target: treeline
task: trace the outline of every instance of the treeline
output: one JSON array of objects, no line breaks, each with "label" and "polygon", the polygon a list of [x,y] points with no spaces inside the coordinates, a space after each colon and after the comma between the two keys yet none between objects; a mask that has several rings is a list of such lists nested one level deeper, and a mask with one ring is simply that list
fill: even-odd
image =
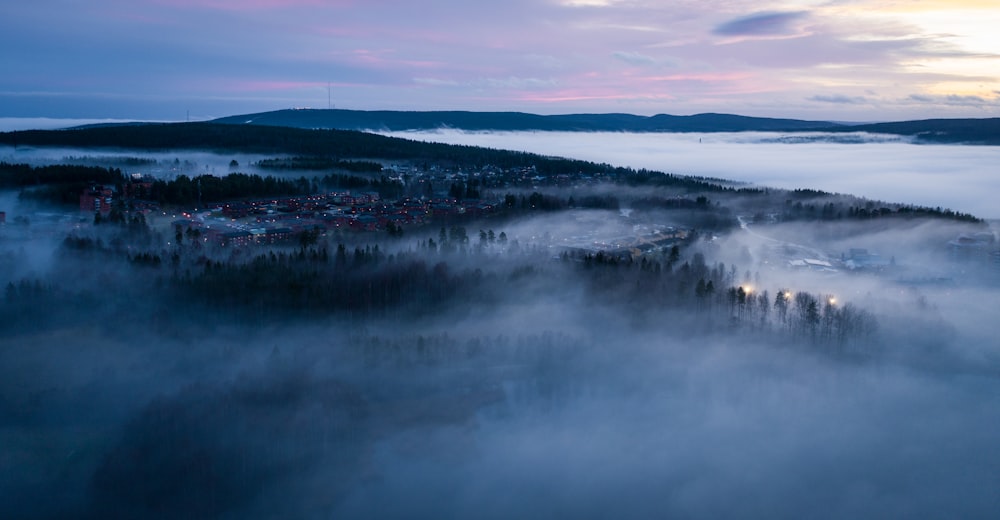
[{"label": "treeline", "polygon": [[588,162],[546,158],[539,155],[469,146],[421,142],[354,131],[328,130],[313,130],[247,125],[242,126],[206,123],[173,123],[140,125],[96,127],[54,131],[35,130],[0,133],[0,143],[12,145],[95,147],[114,147],[144,150],[171,150],[184,149],[229,152],[289,154],[301,156],[392,159],[422,161],[437,164],[480,165],[496,165],[502,167],[529,167],[537,164],[541,171],[575,171],[581,168],[596,171],[603,168]]},{"label": "treeline", "polygon": [[[6,292],[6,309],[27,325],[34,316],[75,316],[91,319],[97,303],[122,314],[158,308],[160,326],[169,328],[184,322],[258,324],[337,317],[360,320],[379,317],[410,318],[472,308],[488,309],[505,302],[522,300],[525,293],[540,290],[556,298],[561,290],[584,290],[584,300],[600,308],[619,311],[637,323],[657,327],[676,319],[687,336],[737,332],[803,344],[851,349],[870,344],[878,328],[874,316],[849,302],[837,302],[833,296],[781,287],[772,294],[754,282],[757,277],[721,263],[710,265],[699,252],[683,260],[679,247],[635,260],[629,254],[563,252],[560,261],[552,262],[550,249],[520,246],[503,232],[482,229],[476,242],[463,227],[442,228],[436,239],[421,242],[417,249],[386,254],[377,246],[324,246],[277,248],[248,255],[249,250],[231,250],[226,257],[208,255],[198,248],[164,247],[162,238],[149,237],[142,221],[135,219],[118,223],[96,237],[72,235],[63,242],[51,279],[12,281]],[[137,295],[142,295],[143,306],[134,305]]]},{"label": "treeline", "polygon": [[[443,166],[459,166],[478,169],[490,166],[505,169],[534,168],[538,175],[553,176],[562,174],[603,175],[614,177],[638,175],[637,180],[647,176],[660,185],[670,185],[692,190],[731,190],[704,180],[635,170],[579,160],[543,156],[529,153],[470,146],[422,142],[353,131],[331,130],[311,130],[250,125],[231,125],[204,123],[174,123],[127,126],[96,127],[54,131],[35,130],[0,133],[0,143],[13,145],[26,144],[37,146],[114,147],[145,150],[207,149],[222,152],[267,153],[291,154],[305,158],[361,158],[411,161],[428,169],[431,164]],[[365,161],[354,161],[358,167],[364,167]]]},{"label": "treeline", "polygon": [[384,176],[374,177],[365,177],[353,175],[335,174],[328,174],[318,179],[318,186],[328,191],[348,190],[357,191],[370,191],[379,193],[380,197],[384,199],[398,199],[404,195],[404,185],[400,182]]},{"label": "treeline", "polygon": [[[534,263],[539,259],[529,254],[530,261],[519,265],[507,264],[509,270],[456,268],[448,260],[456,248],[446,248],[447,243],[467,244],[465,229],[456,228],[440,231],[440,256],[431,241],[420,252],[385,256],[375,247],[349,249],[341,244],[332,255],[324,249],[300,249],[296,252],[267,252],[244,261],[204,262],[199,269],[175,276],[170,285],[182,291],[178,296],[214,309],[242,309],[257,316],[346,313],[356,317],[379,316],[401,312],[439,312],[442,307],[490,304],[508,298],[557,274],[549,271],[560,265],[577,274],[591,301],[657,322],[665,315],[695,315],[692,328],[702,333],[738,329],[757,334],[774,334],[810,344],[846,347],[867,344],[878,330],[874,315],[848,302],[837,302],[833,296],[781,288],[771,295],[767,290],[751,289],[749,272],[740,280],[736,266],[708,265],[701,253],[682,263],[677,247],[659,258],[635,260],[605,253],[561,255],[564,263],[544,266]],[[480,231],[479,248],[460,247],[463,257],[506,248],[507,240],[491,241],[486,231]]]},{"label": "treeline", "polygon": [[852,347],[869,345],[878,330],[877,321],[873,314],[850,303],[837,302],[834,296],[780,288],[772,296],[768,291],[754,287],[754,276],[747,272],[741,276],[735,265],[728,267],[724,264],[708,265],[701,253],[694,254],[691,259],[681,262],[676,248],[657,260],[642,259],[637,262],[631,258],[601,252],[593,254],[565,253],[561,257],[565,263],[578,265],[590,297],[614,305],[630,306],[639,314],[656,317],[664,309],[692,312],[694,320],[685,320],[685,334],[700,328],[705,333],[735,329],[754,334],[775,334],[818,346]]},{"label": "treeline", "polygon": [[325,170],[336,169],[359,173],[380,173],[383,169],[381,164],[373,161],[353,160],[346,160],[327,157],[315,157],[295,156],[297,157],[263,159],[255,163],[258,168],[272,170]]},{"label": "treeline", "polygon": [[[292,179],[241,173],[231,173],[222,177],[206,174],[191,177],[182,174],[171,180],[157,179],[148,184],[136,183],[131,191],[134,198],[185,207],[199,206],[205,203],[252,198],[308,195],[336,189],[374,191],[386,198],[399,198],[403,193],[403,185],[384,176],[374,178],[340,174],[329,174],[317,179],[298,178]],[[122,187],[129,181],[119,168],[73,165],[35,166],[0,162],[0,188],[33,188],[23,194],[27,197],[59,204],[76,205],[83,190],[94,184],[115,186],[118,193],[122,193]]]},{"label": "treeline", "polygon": [[42,166],[37,167],[26,164],[12,164],[0,161],[0,188],[12,188],[21,189],[20,197],[59,205],[78,205],[81,192],[95,184],[120,186],[126,180],[120,169],[67,164]]},{"label": "treeline", "polygon": [[148,167],[157,165],[158,161],[154,159],[142,157],[99,156],[65,156],[61,161],[66,164],[93,165],[102,165],[113,164],[130,167]]},{"label": "treeline", "polygon": [[327,175],[321,178],[307,178],[287,179],[271,176],[262,176],[254,174],[232,173],[222,177],[205,174],[194,177],[180,175],[172,180],[154,180],[150,187],[136,186],[136,198],[151,200],[163,204],[185,207],[201,206],[205,204],[244,199],[310,195],[339,189],[374,191],[387,198],[395,198],[401,195],[403,191],[402,185],[385,177],[373,178],[336,174]]},{"label": "treeline", "polygon": [[222,177],[205,174],[194,177],[179,175],[173,180],[154,180],[148,188],[139,185],[136,190],[137,198],[155,201],[159,203],[184,207],[195,207],[208,203],[249,198],[265,198],[269,197],[306,195],[319,192],[319,187],[315,182],[303,177],[293,180],[253,174],[233,173]]},{"label": "treeline", "polygon": [[[981,224],[983,220],[972,215],[938,207],[934,208],[910,205],[868,201],[860,204],[856,198],[850,197],[849,200],[840,200],[825,202],[816,201],[806,202],[787,199],[781,215],[781,221],[818,221],[853,220],[866,220],[890,217],[899,218],[925,218],[942,219]],[[815,197],[817,193],[824,197],[834,197],[829,194],[807,190],[796,190],[790,194],[802,197]]]},{"label": "treeline", "polygon": [[689,193],[704,192],[731,193],[745,195],[759,195],[767,193],[767,189],[754,187],[725,185],[724,181],[699,177],[682,176],[644,169],[636,170],[623,168],[618,177],[619,183],[630,186],[648,186],[680,188]]},{"label": "treeline", "polygon": [[120,184],[126,179],[119,168],[108,168],[93,166],[62,164],[35,167],[27,164],[13,164],[5,162],[0,162],[0,188],[19,188],[57,184],[85,184],[89,183],[112,184]]},{"label": "treeline", "polygon": [[204,261],[199,271],[180,274],[171,278],[169,285],[183,301],[199,303],[215,313],[230,314],[257,319],[294,316],[317,316],[341,312],[359,317],[384,315],[391,310],[405,309],[416,312],[449,302],[462,288],[471,288],[472,274],[463,272],[452,273],[444,261],[430,264],[421,259],[409,257],[387,258],[375,248],[355,248],[350,252],[341,244],[332,256],[322,249],[271,252],[256,255],[248,261],[228,262]]},{"label": "treeline", "polygon": [[[262,253],[241,261],[202,261],[199,268],[175,272],[169,284],[183,301],[199,303],[208,309],[256,320],[286,316],[345,314],[358,318],[406,313],[437,313],[452,306],[487,305],[517,297],[517,293],[556,274],[549,271],[560,264],[579,276],[589,295],[588,300],[660,323],[664,316],[685,316],[685,333],[729,332],[735,329],[754,334],[769,334],[793,339],[799,343],[842,348],[869,344],[878,330],[875,316],[849,302],[837,302],[833,296],[779,288],[775,293],[751,288],[749,282],[739,283],[735,266],[707,265],[701,254],[681,263],[676,248],[659,260],[625,258],[603,253],[562,255],[563,263],[545,267],[530,261],[503,271],[480,268],[456,268],[448,262],[449,254],[435,255],[435,246],[427,253],[409,253],[386,256],[374,247],[349,249],[341,244],[333,254],[318,248]],[[441,244],[463,239],[454,229],[446,239],[442,230]],[[463,255],[477,255],[484,248],[462,248]]]}]

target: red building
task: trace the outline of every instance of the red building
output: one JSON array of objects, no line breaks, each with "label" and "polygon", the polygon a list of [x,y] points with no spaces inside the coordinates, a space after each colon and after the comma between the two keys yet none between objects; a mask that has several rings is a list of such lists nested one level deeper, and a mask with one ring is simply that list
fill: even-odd
[{"label": "red building", "polygon": [[80,210],[90,213],[100,212],[102,214],[110,213],[113,200],[113,190],[109,187],[96,185],[84,190],[80,197]]}]

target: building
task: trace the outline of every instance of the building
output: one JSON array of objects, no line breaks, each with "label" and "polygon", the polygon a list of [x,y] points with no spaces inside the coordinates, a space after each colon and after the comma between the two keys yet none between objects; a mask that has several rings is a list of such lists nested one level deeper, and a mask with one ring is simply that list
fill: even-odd
[{"label": "building", "polygon": [[111,211],[113,200],[113,191],[110,187],[98,185],[94,185],[84,190],[80,196],[80,210],[85,212],[107,214]]}]

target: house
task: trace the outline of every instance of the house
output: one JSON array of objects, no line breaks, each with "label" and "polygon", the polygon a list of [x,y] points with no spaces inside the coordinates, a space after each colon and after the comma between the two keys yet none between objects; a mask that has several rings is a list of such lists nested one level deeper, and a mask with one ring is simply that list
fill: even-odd
[{"label": "house", "polygon": [[255,209],[254,206],[246,202],[230,202],[222,205],[222,209],[221,210],[222,214],[229,218],[233,219],[246,217],[248,215]]},{"label": "house", "polygon": [[148,198],[149,194],[152,189],[154,178],[136,173],[131,176],[130,181],[122,185],[122,197],[125,199],[143,199]]},{"label": "house", "polygon": [[224,247],[228,246],[237,247],[247,246],[253,242],[253,235],[248,231],[233,230],[225,232],[213,233],[213,237],[218,244]]},{"label": "house", "polygon": [[787,261],[787,266],[792,269],[807,269],[815,271],[830,272],[836,272],[836,270],[830,262],[823,260],[808,258],[803,259],[793,259]]},{"label": "house", "polygon": [[427,215],[427,210],[417,209],[415,210],[408,210],[404,212],[407,219],[410,223],[416,224],[420,224],[424,223]]},{"label": "house", "polygon": [[275,244],[285,242],[291,240],[294,234],[292,229],[287,227],[283,227],[279,228],[272,228],[264,230],[263,233],[259,233],[255,234],[255,239],[258,244]]}]

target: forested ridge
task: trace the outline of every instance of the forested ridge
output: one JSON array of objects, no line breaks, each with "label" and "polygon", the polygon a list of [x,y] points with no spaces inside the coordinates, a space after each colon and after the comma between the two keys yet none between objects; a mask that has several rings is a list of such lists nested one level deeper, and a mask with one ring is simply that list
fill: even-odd
[{"label": "forested ridge", "polygon": [[754,117],[709,113],[684,116],[661,114],[646,117],[629,114],[586,114],[544,115],[510,112],[433,112],[326,110],[281,110],[270,112],[225,117],[214,121],[237,125],[270,125],[306,128],[385,129],[396,131],[453,128],[476,131],[511,131],[712,132],[770,131],[794,134],[800,132],[832,132],[839,133],[862,132],[909,136],[922,143],[951,143],[993,145],[1000,144],[1000,118],[927,119],[863,124],[852,124]]},{"label": "forested ridge", "polygon": [[839,124],[828,122],[741,116],[730,114],[707,113],[685,116],[662,114],[643,116],[628,114],[581,114],[541,115],[517,112],[421,111],[371,111],[332,109],[299,109],[231,116],[214,120],[214,122],[238,125],[267,125],[306,128],[328,128],[370,130],[374,129],[403,130],[429,130],[443,128],[456,128],[468,130],[527,131],[586,131],[679,132],[783,131],[835,127]]}]

